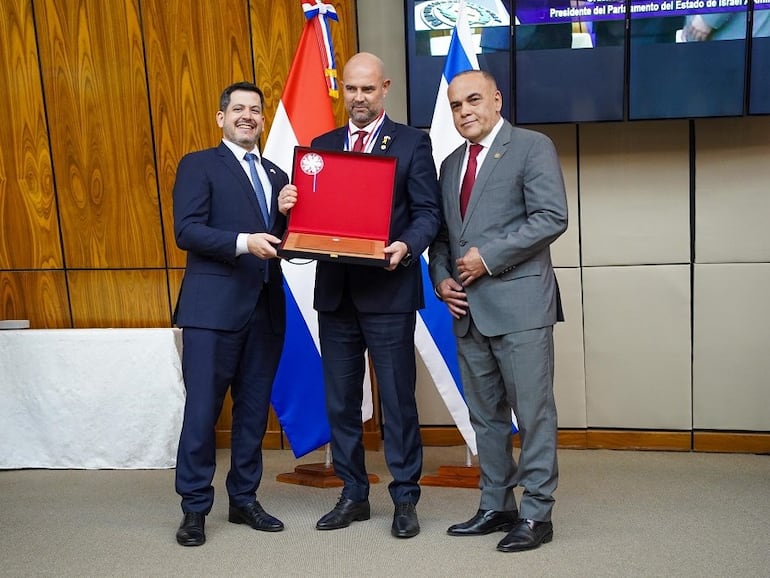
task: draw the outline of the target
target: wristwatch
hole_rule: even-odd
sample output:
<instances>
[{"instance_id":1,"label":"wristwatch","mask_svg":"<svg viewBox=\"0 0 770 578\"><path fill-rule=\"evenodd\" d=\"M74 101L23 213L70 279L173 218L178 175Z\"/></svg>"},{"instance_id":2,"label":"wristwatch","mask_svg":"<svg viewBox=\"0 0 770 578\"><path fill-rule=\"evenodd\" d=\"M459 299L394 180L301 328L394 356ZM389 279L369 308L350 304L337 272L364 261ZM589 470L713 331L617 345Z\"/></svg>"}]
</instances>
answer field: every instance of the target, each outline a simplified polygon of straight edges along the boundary
<instances>
[{"instance_id":1,"label":"wristwatch","mask_svg":"<svg viewBox=\"0 0 770 578\"><path fill-rule=\"evenodd\" d=\"M404 267L408 267L411 265L412 261L412 254L409 245L402 241L407 247L407 251L404 257L400 260L400 265Z\"/></svg>"}]
</instances>

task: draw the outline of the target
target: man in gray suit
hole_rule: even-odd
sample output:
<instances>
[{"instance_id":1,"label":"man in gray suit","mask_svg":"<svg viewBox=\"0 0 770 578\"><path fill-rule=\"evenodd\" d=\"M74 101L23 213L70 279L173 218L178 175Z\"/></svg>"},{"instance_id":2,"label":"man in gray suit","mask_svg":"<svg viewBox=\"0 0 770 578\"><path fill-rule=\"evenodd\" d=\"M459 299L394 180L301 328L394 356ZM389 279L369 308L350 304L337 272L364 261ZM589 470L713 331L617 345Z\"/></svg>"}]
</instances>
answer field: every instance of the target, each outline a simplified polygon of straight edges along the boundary
<instances>
[{"instance_id":1,"label":"man in gray suit","mask_svg":"<svg viewBox=\"0 0 770 578\"><path fill-rule=\"evenodd\" d=\"M476 435L481 476L480 510L468 521L449 527L448 534L457 536L480 535L502 530L508 532L496 549L507 552L533 549L553 539L551 515L558 478L557 457L557 418L553 392L553 323L562 319L559 292L551 262L549 246L567 227L567 205L562 173L552 141L540 133L514 127L501 117L502 97L493 77L484 71L466 71L454 77L447 90L456 129L468 142L451 153L441 166L440 177L444 223L430 250L430 275L437 295L445 302L452 315L465 398ZM518 465L512 457L512 409L517 418L521 447ZM524 488L518 511L513 489L517 486Z\"/></svg>"}]
</instances>

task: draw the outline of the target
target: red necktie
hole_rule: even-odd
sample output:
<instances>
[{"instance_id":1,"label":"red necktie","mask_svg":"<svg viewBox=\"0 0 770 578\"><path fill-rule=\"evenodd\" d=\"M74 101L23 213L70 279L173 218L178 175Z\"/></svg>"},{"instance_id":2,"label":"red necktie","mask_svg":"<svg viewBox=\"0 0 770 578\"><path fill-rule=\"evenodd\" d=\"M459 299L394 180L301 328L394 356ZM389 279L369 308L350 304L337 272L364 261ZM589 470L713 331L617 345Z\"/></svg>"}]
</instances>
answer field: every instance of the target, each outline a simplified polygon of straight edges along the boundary
<instances>
[{"instance_id":1,"label":"red necktie","mask_svg":"<svg viewBox=\"0 0 770 578\"><path fill-rule=\"evenodd\" d=\"M476 176L477 162L478 155L482 149L482 145L476 144L470 144L469 156L466 170L462 182L460 192L460 208L461 218L464 219L466 210Z\"/></svg>"},{"instance_id":2,"label":"red necktie","mask_svg":"<svg viewBox=\"0 0 770 578\"><path fill-rule=\"evenodd\" d=\"M357 135L357 139L353 145L352 152L364 152L365 139L368 131L360 130L352 134Z\"/></svg>"}]
</instances>

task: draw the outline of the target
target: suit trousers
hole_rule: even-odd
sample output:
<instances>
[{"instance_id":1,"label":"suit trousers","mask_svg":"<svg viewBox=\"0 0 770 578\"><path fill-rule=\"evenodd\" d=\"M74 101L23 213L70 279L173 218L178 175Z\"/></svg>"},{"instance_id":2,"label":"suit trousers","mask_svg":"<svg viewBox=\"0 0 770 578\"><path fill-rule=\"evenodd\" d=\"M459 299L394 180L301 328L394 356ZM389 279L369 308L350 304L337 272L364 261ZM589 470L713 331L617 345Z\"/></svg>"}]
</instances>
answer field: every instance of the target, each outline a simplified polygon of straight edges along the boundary
<instances>
[{"instance_id":1,"label":"suit trousers","mask_svg":"<svg viewBox=\"0 0 770 578\"><path fill-rule=\"evenodd\" d=\"M187 327L183 328L183 371L186 393L183 427L180 437L176 473L176 491L182 498L182 511L208 514L214 502L213 478L216 464L215 427L229 386L232 400L231 463L226 482L230 505L243 506L253 501L262 476L262 441L266 430L272 386L282 352L284 336L271 331L268 290L264 289L246 326L238 331L224 331Z\"/></svg>"},{"instance_id":2,"label":"suit trousers","mask_svg":"<svg viewBox=\"0 0 770 578\"><path fill-rule=\"evenodd\" d=\"M406 502L417 503L420 495L419 481L422 470L422 445L415 396L416 366L414 346L415 312L382 314L360 313L349 306L335 312L319 312L319 330L324 373L327 411L331 430L331 446L335 473L344 481L343 496L356 501L368 499L369 483L365 466L361 407L363 394L362 386L365 372L365 350L369 350L373 365L383 412L384 446L386 462L393 479L388 488L394 503Z\"/></svg>"},{"instance_id":3,"label":"suit trousers","mask_svg":"<svg viewBox=\"0 0 770 578\"><path fill-rule=\"evenodd\" d=\"M556 451L557 441L557 417L553 389L553 326L490 337L481 334L471 320L470 328L466 336L457 338L458 355L465 397L476 436L481 474L481 509L512 510L517 507L512 489L518 485L524 489L518 510L520 517L541 521L550 521L558 475ZM511 409L516 414L521 445L518 465L513 457Z\"/></svg>"}]
</instances>

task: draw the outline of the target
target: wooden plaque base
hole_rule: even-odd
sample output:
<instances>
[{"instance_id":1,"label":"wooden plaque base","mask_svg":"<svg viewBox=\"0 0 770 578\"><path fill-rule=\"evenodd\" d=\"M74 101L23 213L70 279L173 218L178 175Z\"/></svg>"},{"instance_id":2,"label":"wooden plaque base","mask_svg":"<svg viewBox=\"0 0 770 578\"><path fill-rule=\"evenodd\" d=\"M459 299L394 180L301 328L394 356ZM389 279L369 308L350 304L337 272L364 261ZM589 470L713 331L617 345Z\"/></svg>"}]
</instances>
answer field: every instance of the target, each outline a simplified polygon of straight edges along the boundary
<instances>
[{"instance_id":1,"label":"wooden plaque base","mask_svg":"<svg viewBox=\"0 0 770 578\"><path fill-rule=\"evenodd\" d=\"M324 463L310 463L296 466L294 472L278 474L275 479L280 482L313 487L327 488L334 487L340 487L344 485L342 480L335 475L334 470L332 466L328 466ZM379 477L374 474L368 474L370 484L379 483Z\"/></svg>"},{"instance_id":2,"label":"wooden plaque base","mask_svg":"<svg viewBox=\"0 0 770 578\"><path fill-rule=\"evenodd\" d=\"M478 466L439 466L436 475L427 475L422 477L420 484L426 486L448 487L479 488L480 473Z\"/></svg>"},{"instance_id":3,"label":"wooden plaque base","mask_svg":"<svg viewBox=\"0 0 770 578\"><path fill-rule=\"evenodd\" d=\"M288 232L278 251L279 256L287 259L300 258L318 259L376 266L387 266L390 258L383 252L386 244L383 240L354 238L341 236L335 236L295 232Z\"/></svg>"}]
</instances>

